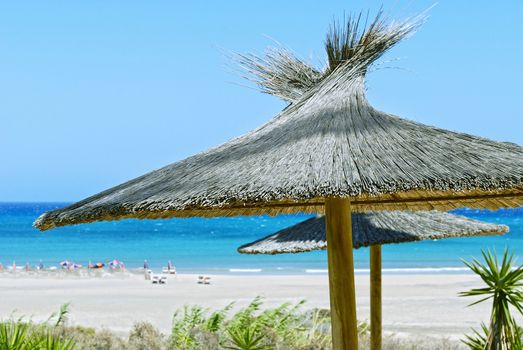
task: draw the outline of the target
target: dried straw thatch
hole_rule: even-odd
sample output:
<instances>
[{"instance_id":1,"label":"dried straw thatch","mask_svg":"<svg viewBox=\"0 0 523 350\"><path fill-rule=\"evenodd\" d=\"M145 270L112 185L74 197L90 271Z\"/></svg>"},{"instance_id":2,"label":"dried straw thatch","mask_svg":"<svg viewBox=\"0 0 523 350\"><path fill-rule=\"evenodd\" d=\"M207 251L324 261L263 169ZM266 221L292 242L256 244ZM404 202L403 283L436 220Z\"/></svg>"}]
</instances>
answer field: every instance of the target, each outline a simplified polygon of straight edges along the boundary
<instances>
[{"instance_id":1,"label":"dried straw thatch","mask_svg":"<svg viewBox=\"0 0 523 350\"><path fill-rule=\"evenodd\" d=\"M465 217L437 211L420 211L416 212L404 211L378 211L363 213L353 213L352 220L353 245L355 249L375 245L447 238L492 235L500 235L508 232L509 228L504 225L499 225L473 220ZM239 253L250 254L267 254L296 253L326 249L327 245L325 226L325 218L321 216L316 216L251 243L245 244L238 248Z\"/></svg>"},{"instance_id":2,"label":"dried straw thatch","mask_svg":"<svg viewBox=\"0 0 523 350\"><path fill-rule=\"evenodd\" d=\"M378 111L369 104L365 96L365 75L370 65L393 45L410 34L420 24L419 20L390 23L379 17L362 31L357 17L345 26L333 26L326 43L330 66L324 70L312 69L291 55L275 56L251 71L269 93L273 93L292 103L262 127L214 148L170 165L105 191L62 209L43 214L34 224L40 229L85 222L126 218L165 218L170 217L252 215L263 213L323 212L325 197L348 197L354 211L393 209L446 210L464 206L487 208L512 207L523 205L523 148L514 144L504 143L428 126Z\"/></svg>"}]
</instances>

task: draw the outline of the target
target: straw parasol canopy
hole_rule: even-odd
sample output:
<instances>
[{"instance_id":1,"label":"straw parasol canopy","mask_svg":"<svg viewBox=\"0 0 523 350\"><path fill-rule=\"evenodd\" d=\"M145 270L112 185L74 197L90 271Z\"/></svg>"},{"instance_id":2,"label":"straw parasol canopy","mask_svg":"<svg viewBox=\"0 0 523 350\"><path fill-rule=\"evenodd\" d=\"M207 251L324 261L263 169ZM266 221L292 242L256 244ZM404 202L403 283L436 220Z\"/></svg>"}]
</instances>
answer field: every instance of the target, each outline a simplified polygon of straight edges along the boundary
<instances>
[{"instance_id":1,"label":"straw parasol canopy","mask_svg":"<svg viewBox=\"0 0 523 350\"><path fill-rule=\"evenodd\" d=\"M473 220L465 217L437 211L421 211L417 212L401 211L375 211L363 213L353 213L352 221L353 245L355 249L376 245L448 238L494 235L500 235L508 232L509 228L505 225L501 225ZM245 244L238 248L239 252L245 254L273 254L306 252L316 250L325 250L327 246L325 218L321 216L316 216L250 243Z\"/></svg>"},{"instance_id":2,"label":"straw parasol canopy","mask_svg":"<svg viewBox=\"0 0 523 350\"><path fill-rule=\"evenodd\" d=\"M422 23L420 18L403 22L391 22L379 15L372 23L362 29L359 16L332 27L326 42L329 64L326 69L318 69L296 58L287 51L276 50L262 58L251 55L240 56L240 62L258 82L263 91L282 97L290 104L265 125L219 146L149 173L64 208L46 213L35 222L35 226L43 230L59 226L103 220L134 218L204 217L305 212L323 213L326 198L348 198L353 211L380 210L448 210L464 206L490 209L523 206L523 148L515 144L494 141L425 125L376 110L368 102L365 95L365 76L371 64L390 48L413 32Z\"/></svg>"}]
</instances>

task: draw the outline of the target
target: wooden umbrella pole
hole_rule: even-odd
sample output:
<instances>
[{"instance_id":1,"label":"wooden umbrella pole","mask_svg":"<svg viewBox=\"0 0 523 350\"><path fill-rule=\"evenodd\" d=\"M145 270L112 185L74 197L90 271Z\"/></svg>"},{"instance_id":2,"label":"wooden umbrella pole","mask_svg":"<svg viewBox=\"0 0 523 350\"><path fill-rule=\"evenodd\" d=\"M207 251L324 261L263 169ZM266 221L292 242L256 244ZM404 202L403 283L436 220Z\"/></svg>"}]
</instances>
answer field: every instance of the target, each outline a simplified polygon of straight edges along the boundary
<instances>
[{"instance_id":1,"label":"wooden umbrella pole","mask_svg":"<svg viewBox=\"0 0 523 350\"><path fill-rule=\"evenodd\" d=\"M358 337L356 311L356 300L354 278L353 245L352 238L352 228L350 202L348 199L335 198L328 198L325 203L325 209L328 257L329 273L329 281L333 346L333 350L358 350Z\"/></svg>"},{"instance_id":2,"label":"wooden umbrella pole","mask_svg":"<svg viewBox=\"0 0 523 350\"><path fill-rule=\"evenodd\" d=\"M382 295L381 291L382 283L382 256L381 245L372 245L370 248L370 301L371 323L371 339L370 350L381 350L382 342Z\"/></svg>"}]
</instances>

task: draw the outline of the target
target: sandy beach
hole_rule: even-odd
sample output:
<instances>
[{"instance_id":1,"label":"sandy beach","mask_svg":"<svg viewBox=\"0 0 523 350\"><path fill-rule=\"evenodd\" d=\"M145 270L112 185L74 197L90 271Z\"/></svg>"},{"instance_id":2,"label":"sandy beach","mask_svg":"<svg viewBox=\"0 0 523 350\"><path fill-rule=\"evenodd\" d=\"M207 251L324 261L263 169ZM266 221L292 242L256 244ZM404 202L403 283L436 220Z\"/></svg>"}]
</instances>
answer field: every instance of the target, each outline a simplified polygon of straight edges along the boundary
<instances>
[{"instance_id":1,"label":"sandy beach","mask_svg":"<svg viewBox=\"0 0 523 350\"><path fill-rule=\"evenodd\" d=\"M169 330L173 313L185 304L197 304L213 309L222 307L235 300L238 308L245 305L258 295L266 297L266 306L274 306L287 301L295 302L303 299L307 300L305 308L328 308L329 304L327 275L296 275L292 276L276 275L213 275L210 285L196 284L197 276L184 274L169 278L166 285L154 285L139 274L117 275L96 278L65 276L29 276L22 273L12 274L3 273L0 277L0 314L4 318L10 315L31 317L35 320L44 320L53 312L57 311L62 303L70 303L70 323L85 326L110 329L120 333L127 332L136 321L149 321L163 331ZM385 331L400 335L425 337L432 336L459 339L473 327L488 319L489 304L466 307L472 300L458 297L456 293L482 285L476 276L460 274L456 275L383 275L383 322ZM362 274L356 276L358 315L359 320L369 319L368 275Z\"/></svg>"}]
</instances>

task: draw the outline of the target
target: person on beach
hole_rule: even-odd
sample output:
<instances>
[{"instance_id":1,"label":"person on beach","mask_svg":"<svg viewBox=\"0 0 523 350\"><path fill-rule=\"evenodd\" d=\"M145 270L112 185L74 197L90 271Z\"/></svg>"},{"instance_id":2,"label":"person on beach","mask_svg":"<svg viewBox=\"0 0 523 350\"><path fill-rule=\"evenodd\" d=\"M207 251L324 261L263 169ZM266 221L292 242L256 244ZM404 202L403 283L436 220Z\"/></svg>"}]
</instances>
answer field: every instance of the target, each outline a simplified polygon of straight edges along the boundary
<instances>
[{"instance_id":1,"label":"person on beach","mask_svg":"<svg viewBox=\"0 0 523 350\"><path fill-rule=\"evenodd\" d=\"M167 269L170 274L176 274L176 269L174 265L172 264L171 260L169 260L167 265Z\"/></svg>"},{"instance_id":2,"label":"person on beach","mask_svg":"<svg viewBox=\"0 0 523 350\"><path fill-rule=\"evenodd\" d=\"M42 270L44 269L44 265L41 259L40 259L38 267L38 270Z\"/></svg>"},{"instance_id":3,"label":"person on beach","mask_svg":"<svg viewBox=\"0 0 523 350\"><path fill-rule=\"evenodd\" d=\"M149 269L149 265L147 260L144 260L144 262L143 266L144 270L148 270Z\"/></svg>"},{"instance_id":4,"label":"person on beach","mask_svg":"<svg viewBox=\"0 0 523 350\"><path fill-rule=\"evenodd\" d=\"M119 263L119 267L122 272L126 271L125 270L125 266L123 262L124 261L120 261Z\"/></svg>"},{"instance_id":5,"label":"person on beach","mask_svg":"<svg viewBox=\"0 0 523 350\"><path fill-rule=\"evenodd\" d=\"M4 267L2 263L0 261L0 271L1 273L4 269Z\"/></svg>"},{"instance_id":6,"label":"person on beach","mask_svg":"<svg viewBox=\"0 0 523 350\"><path fill-rule=\"evenodd\" d=\"M113 270L115 270L119 265L119 261L115 259L113 259L113 261L108 262L107 265Z\"/></svg>"},{"instance_id":7,"label":"person on beach","mask_svg":"<svg viewBox=\"0 0 523 350\"><path fill-rule=\"evenodd\" d=\"M12 266L12 270L15 271L16 271L17 266L15 261L13 261Z\"/></svg>"},{"instance_id":8,"label":"person on beach","mask_svg":"<svg viewBox=\"0 0 523 350\"><path fill-rule=\"evenodd\" d=\"M25 271L28 272L31 270L29 262L26 262L25 267Z\"/></svg>"}]
</instances>

